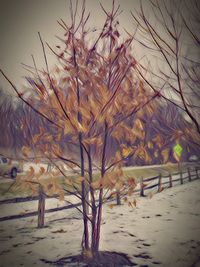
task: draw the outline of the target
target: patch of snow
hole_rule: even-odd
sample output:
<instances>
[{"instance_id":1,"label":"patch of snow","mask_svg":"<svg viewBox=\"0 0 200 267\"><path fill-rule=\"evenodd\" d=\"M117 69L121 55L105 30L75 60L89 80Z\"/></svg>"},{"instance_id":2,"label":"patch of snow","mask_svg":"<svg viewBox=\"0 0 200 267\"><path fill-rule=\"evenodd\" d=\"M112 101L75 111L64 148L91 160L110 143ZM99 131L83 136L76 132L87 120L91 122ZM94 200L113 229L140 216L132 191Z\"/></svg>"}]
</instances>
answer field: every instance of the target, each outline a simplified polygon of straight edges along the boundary
<instances>
[{"instance_id":1,"label":"patch of snow","mask_svg":"<svg viewBox=\"0 0 200 267\"><path fill-rule=\"evenodd\" d=\"M190 156L189 161L197 161L198 159L199 158L195 155L191 155L193 156Z\"/></svg>"},{"instance_id":2,"label":"patch of snow","mask_svg":"<svg viewBox=\"0 0 200 267\"><path fill-rule=\"evenodd\" d=\"M23 164L23 171L26 172L30 170L30 167L33 167L35 172L37 172L35 173L39 172L39 171L42 166L45 170L46 172L47 170L48 164L43 163L39 163L37 164L33 162L31 163L32 162L27 162Z\"/></svg>"},{"instance_id":3,"label":"patch of snow","mask_svg":"<svg viewBox=\"0 0 200 267\"><path fill-rule=\"evenodd\" d=\"M131 208L124 204L110 209L107 204L104 207L100 249L105 250L126 253L137 266L142 265L152 267L158 266L167 267L187 267L195 263L195 267L199 267L200 243L200 179L189 183L171 188L149 197L143 198L137 197L137 208ZM45 219L46 227L42 229L36 229L37 217L1 222L0 223L0 267L15 266L51 266L41 261L41 259L52 260L57 260L63 257L79 254L81 250L82 228L82 220L80 215L76 209L70 209L68 210L45 214ZM20 209L27 209L31 211L36 209L37 202L29 202L25 203L13 204L6 205L1 207L1 217L14 213L16 214ZM47 200L47 208L65 204L53 199ZM69 196L70 201L77 201L71 196ZM75 266L69 263L68 267Z\"/></svg>"}]
</instances>

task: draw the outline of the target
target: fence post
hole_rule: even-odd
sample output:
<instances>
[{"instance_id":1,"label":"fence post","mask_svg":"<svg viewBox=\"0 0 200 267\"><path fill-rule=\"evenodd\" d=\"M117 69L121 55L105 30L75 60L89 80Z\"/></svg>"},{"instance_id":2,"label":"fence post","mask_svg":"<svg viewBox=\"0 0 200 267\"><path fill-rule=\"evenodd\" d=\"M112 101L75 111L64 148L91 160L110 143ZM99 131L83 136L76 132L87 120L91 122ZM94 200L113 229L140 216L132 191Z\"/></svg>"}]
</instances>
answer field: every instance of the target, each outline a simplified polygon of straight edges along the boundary
<instances>
[{"instance_id":1,"label":"fence post","mask_svg":"<svg viewBox=\"0 0 200 267\"><path fill-rule=\"evenodd\" d=\"M116 193L116 199L117 205L121 205L121 203L120 192L118 190Z\"/></svg>"},{"instance_id":2,"label":"fence post","mask_svg":"<svg viewBox=\"0 0 200 267\"><path fill-rule=\"evenodd\" d=\"M196 174L197 178L200 178L198 172L198 167L196 167L195 170L196 170Z\"/></svg>"},{"instance_id":3,"label":"fence post","mask_svg":"<svg viewBox=\"0 0 200 267\"><path fill-rule=\"evenodd\" d=\"M189 178L189 182L191 182L191 177L190 168L188 166L188 173L189 177L187 178Z\"/></svg>"},{"instance_id":4,"label":"fence post","mask_svg":"<svg viewBox=\"0 0 200 267\"><path fill-rule=\"evenodd\" d=\"M39 194L38 209L38 228L42 228L44 227L44 223L45 207L45 195L43 191L42 185L39 185Z\"/></svg>"},{"instance_id":5,"label":"fence post","mask_svg":"<svg viewBox=\"0 0 200 267\"><path fill-rule=\"evenodd\" d=\"M182 170L180 170L180 184L183 184L183 177Z\"/></svg>"},{"instance_id":6,"label":"fence post","mask_svg":"<svg viewBox=\"0 0 200 267\"><path fill-rule=\"evenodd\" d=\"M170 172L169 177L169 187L172 187L173 186L172 181L172 176Z\"/></svg>"},{"instance_id":7,"label":"fence post","mask_svg":"<svg viewBox=\"0 0 200 267\"><path fill-rule=\"evenodd\" d=\"M161 190L162 178L161 174L159 174L158 181L158 192L159 192L163 191Z\"/></svg>"},{"instance_id":8,"label":"fence post","mask_svg":"<svg viewBox=\"0 0 200 267\"><path fill-rule=\"evenodd\" d=\"M141 177L140 180L140 196L142 197L146 196L144 194L144 190L143 177Z\"/></svg>"}]
</instances>

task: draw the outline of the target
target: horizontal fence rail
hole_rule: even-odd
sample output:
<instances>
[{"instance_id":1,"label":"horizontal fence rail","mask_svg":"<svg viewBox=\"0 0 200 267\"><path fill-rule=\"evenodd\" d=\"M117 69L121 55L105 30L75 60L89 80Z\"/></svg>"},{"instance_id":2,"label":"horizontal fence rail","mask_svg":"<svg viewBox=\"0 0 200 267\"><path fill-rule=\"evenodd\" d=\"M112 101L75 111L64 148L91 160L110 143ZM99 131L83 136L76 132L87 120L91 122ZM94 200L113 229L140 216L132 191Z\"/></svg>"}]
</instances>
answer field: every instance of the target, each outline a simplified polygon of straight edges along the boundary
<instances>
[{"instance_id":1,"label":"horizontal fence rail","mask_svg":"<svg viewBox=\"0 0 200 267\"><path fill-rule=\"evenodd\" d=\"M13 215L2 217L0 218L0 222L3 221L18 219L22 218L26 218L36 216L38 216L38 211L33 211L35 212L31 212L17 215ZM65 210L78 207L79 205L80 207L82 203L77 203L75 204L71 204L66 206L54 208L49 209L45 210L45 213L49 213Z\"/></svg>"},{"instance_id":2,"label":"horizontal fence rail","mask_svg":"<svg viewBox=\"0 0 200 267\"><path fill-rule=\"evenodd\" d=\"M139 193L140 197L146 197L145 193L149 190L155 188L158 193L167 188L173 187L175 182L180 182L181 185L185 181L191 182L195 180L200 179L200 173L199 175L200 167L195 167L190 168L188 167L186 172L186 170L174 173L169 173L168 175L164 175L160 174L160 175L143 179L142 176L139 182L139 188L134 191L135 194ZM38 201L38 210L33 212L23 213L1 217L0 218L0 222L4 221L31 217L38 216L38 227L41 228L44 226L44 219L45 213L57 212L60 211L78 207L81 206L81 201L80 203L72 204L71 203L66 206L59 207L47 209L45 209L45 200L48 199L57 198L60 196L56 195L48 196L41 190L39 196L22 197L11 199L0 200L0 205L6 204L19 203L23 203L33 201ZM116 195L117 205L121 204L120 199L120 195L118 192ZM154 185L150 183L155 182ZM173 176L179 176L178 178ZM68 196L70 195L65 195Z\"/></svg>"},{"instance_id":3,"label":"horizontal fence rail","mask_svg":"<svg viewBox=\"0 0 200 267\"><path fill-rule=\"evenodd\" d=\"M39 200L39 196L30 196L28 197L21 197L8 199L2 200L0 200L0 205L2 204L6 204L17 203L28 202L32 201ZM59 196L57 195L48 196L46 195L47 200L49 197L49 199L52 198L56 198Z\"/></svg>"}]
</instances>

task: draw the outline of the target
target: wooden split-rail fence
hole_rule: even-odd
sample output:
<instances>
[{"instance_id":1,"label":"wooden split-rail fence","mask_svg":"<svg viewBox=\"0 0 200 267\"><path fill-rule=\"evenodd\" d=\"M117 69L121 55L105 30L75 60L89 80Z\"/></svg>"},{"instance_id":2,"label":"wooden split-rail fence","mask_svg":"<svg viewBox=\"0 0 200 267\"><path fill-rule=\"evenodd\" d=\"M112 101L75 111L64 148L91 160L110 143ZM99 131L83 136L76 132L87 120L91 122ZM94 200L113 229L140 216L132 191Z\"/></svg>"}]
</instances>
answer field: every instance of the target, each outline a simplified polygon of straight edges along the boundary
<instances>
[{"instance_id":1,"label":"wooden split-rail fence","mask_svg":"<svg viewBox=\"0 0 200 267\"><path fill-rule=\"evenodd\" d=\"M156 190L153 192L160 192L164 189L173 187L174 185L181 184L185 182L190 182L200 178L200 167L191 167L193 168L188 167L188 168L176 173L165 175L160 174L160 175L153 177L143 179L142 176L139 182L139 188L134 191L135 194L139 194L141 197L145 197L147 195L145 193L152 189ZM56 212L73 208L78 208L76 207L81 206L81 202L74 204L69 204L65 206L58 207L49 209L45 209L45 203L46 199L53 198L58 198L58 195L48 196L43 192L42 187L39 187L39 196L29 197L23 197L1 200L0 201L0 205L15 203L23 203L33 201L38 201L38 210L36 211L19 214L0 217L0 222L10 220L30 217L34 216L38 216L38 225L37 223L38 228L44 227L44 221L46 213ZM117 192L116 197L116 201L117 205L121 204L120 196ZM173 179L174 177L175 175L175 179Z\"/></svg>"}]
</instances>

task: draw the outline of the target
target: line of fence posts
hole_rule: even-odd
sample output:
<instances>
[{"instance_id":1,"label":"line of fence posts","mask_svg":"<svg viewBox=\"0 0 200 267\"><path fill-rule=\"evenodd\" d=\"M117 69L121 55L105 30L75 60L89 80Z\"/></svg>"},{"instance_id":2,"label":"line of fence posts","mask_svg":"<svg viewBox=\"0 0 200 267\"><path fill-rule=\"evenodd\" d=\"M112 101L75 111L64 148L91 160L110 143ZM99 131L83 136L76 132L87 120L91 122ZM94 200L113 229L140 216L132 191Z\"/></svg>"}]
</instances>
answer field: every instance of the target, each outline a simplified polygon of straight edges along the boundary
<instances>
[{"instance_id":1,"label":"line of fence posts","mask_svg":"<svg viewBox=\"0 0 200 267\"><path fill-rule=\"evenodd\" d=\"M38 191L38 228L42 228L44 227L45 219L45 203L46 195L41 184L39 184ZM144 180L142 176L140 179L140 196L143 197L145 196L144 191L145 187L144 182ZM161 192L162 190L162 174L160 173L158 177L158 190L156 191ZM116 194L116 201L117 205L121 205L121 201L120 192L117 191ZM169 187L171 187L173 186L172 175L173 174L169 173ZM188 174L188 181L190 182L192 181L191 176L191 172L189 167L187 168ZM181 169L180 172L180 184L183 184L183 173ZM199 180L200 178L198 171L200 169L197 167L195 167L196 176Z\"/></svg>"},{"instance_id":2,"label":"line of fence posts","mask_svg":"<svg viewBox=\"0 0 200 267\"><path fill-rule=\"evenodd\" d=\"M38 212L38 228L40 228L44 227L45 209L45 194L41 185L39 185L39 193ZM144 191L144 180L142 176L140 179L140 196L143 197L145 196ZM158 192L161 192L162 190L162 174L160 173L158 177ZM117 205L121 205L121 199L120 194L117 190L116 195L116 203ZM173 174L169 173L169 187L173 187L172 175ZM180 171L180 184L183 184L183 174L181 168ZM191 174L189 166L187 169L188 171L188 178L190 182L192 181L191 178ZM198 168L196 167L195 169L197 178L199 178L198 172Z\"/></svg>"},{"instance_id":3,"label":"line of fence posts","mask_svg":"<svg viewBox=\"0 0 200 267\"><path fill-rule=\"evenodd\" d=\"M142 176L140 179L140 196L142 197L146 196L144 194L144 180ZM162 190L162 174L160 173L158 177L158 188L157 192L161 192ZM169 186L170 188L174 186L173 185L172 175L173 174L169 173ZM191 171L189 167L187 169L188 175L188 179L190 183L192 181L191 176L192 178L191 173ZM181 169L180 170L180 184L183 184L183 173ZM199 178L200 178L200 177L198 173L198 167L195 167L196 177Z\"/></svg>"},{"instance_id":4,"label":"line of fence posts","mask_svg":"<svg viewBox=\"0 0 200 267\"><path fill-rule=\"evenodd\" d=\"M42 185L39 185L39 192L38 211L38 228L42 228L44 227L45 211L45 193L44 193ZM144 191L144 181L143 177L140 177L140 196L143 197L145 196ZM161 192L162 190L162 174L160 173L158 177L158 188L157 192ZM116 195L116 203L117 205L121 205L121 199L120 194L117 190ZM173 187L172 175L173 174L169 173L169 187ZM189 167L187 168L188 174L188 178L189 182L192 182L190 169ZM180 184L183 184L183 173L181 169L180 172ZM196 167L195 170L197 178L200 178L198 172L198 167Z\"/></svg>"}]
</instances>

